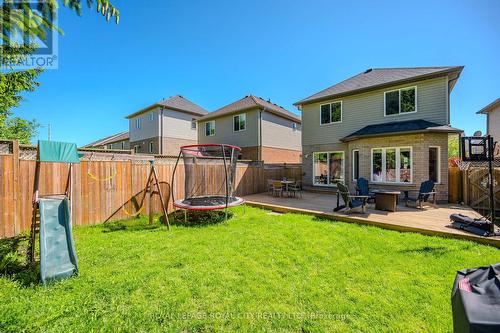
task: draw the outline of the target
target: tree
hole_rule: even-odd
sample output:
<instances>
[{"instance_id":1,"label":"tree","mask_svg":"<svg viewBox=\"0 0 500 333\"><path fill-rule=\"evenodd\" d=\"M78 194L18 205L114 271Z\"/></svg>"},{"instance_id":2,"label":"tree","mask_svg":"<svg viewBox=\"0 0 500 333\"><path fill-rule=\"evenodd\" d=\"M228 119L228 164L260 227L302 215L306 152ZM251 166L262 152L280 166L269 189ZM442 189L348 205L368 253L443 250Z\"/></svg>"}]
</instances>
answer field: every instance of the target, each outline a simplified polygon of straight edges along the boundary
<instances>
[{"instance_id":1,"label":"tree","mask_svg":"<svg viewBox=\"0 0 500 333\"><path fill-rule=\"evenodd\" d=\"M15 70L15 67L27 59L36 49L36 45L27 42L36 38L46 42L47 36L47 31L55 30L62 34L62 30L54 24L56 16L55 15L58 4L57 0L39 0L34 9L28 0L4 0L0 8L1 35L2 43L0 52L0 65L3 71L0 75L0 138L11 139L18 139L23 143L29 143L31 139L36 133L38 124L35 120L29 121L13 115L12 108L19 106L22 100L20 93L34 91L39 84L35 79L44 71L40 68L24 70ZM87 5L90 9L95 4L97 11L108 20L114 18L117 24L119 20L119 11L107 0L86 0ZM82 12L82 0L62 0L63 5L73 10L80 16ZM16 40L16 36L22 36L26 44L19 44Z\"/></svg>"}]
</instances>

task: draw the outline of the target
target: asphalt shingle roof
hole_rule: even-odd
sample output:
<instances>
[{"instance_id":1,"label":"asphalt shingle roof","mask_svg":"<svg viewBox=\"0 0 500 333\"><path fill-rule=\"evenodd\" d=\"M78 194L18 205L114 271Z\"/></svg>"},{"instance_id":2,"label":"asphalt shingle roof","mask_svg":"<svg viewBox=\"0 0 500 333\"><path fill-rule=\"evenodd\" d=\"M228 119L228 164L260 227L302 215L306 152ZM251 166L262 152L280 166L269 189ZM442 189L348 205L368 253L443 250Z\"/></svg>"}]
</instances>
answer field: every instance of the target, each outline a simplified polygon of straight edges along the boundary
<instances>
[{"instance_id":1,"label":"asphalt shingle roof","mask_svg":"<svg viewBox=\"0 0 500 333\"><path fill-rule=\"evenodd\" d=\"M488 113L494 108L498 105L500 105L500 98L497 98L497 99L483 108L479 111L478 110L477 114L486 114Z\"/></svg>"},{"instance_id":2,"label":"asphalt shingle roof","mask_svg":"<svg viewBox=\"0 0 500 333\"><path fill-rule=\"evenodd\" d=\"M266 100L256 96L248 95L241 99L225 106L198 119L200 121L211 119L245 110L257 107L263 108L267 111L279 116L292 120L298 123L301 123L301 119L295 114L278 105Z\"/></svg>"},{"instance_id":3,"label":"asphalt shingle roof","mask_svg":"<svg viewBox=\"0 0 500 333\"><path fill-rule=\"evenodd\" d=\"M373 136L377 136L387 134L392 134L408 132L422 132L426 131L435 132L462 132L461 130L445 125L441 125L421 119L419 120L414 120L394 122L371 125L366 126L355 132L341 139L341 141L351 141L362 137Z\"/></svg>"},{"instance_id":4,"label":"asphalt shingle roof","mask_svg":"<svg viewBox=\"0 0 500 333\"><path fill-rule=\"evenodd\" d=\"M127 116L126 118L130 118L140 114L147 111L154 107L159 106L164 106L165 108L172 109L178 111L185 112L200 116L206 115L209 112L203 108L180 95L177 95L156 103L147 107Z\"/></svg>"},{"instance_id":5,"label":"asphalt shingle roof","mask_svg":"<svg viewBox=\"0 0 500 333\"><path fill-rule=\"evenodd\" d=\"M129 139L129 133L128 131L124 131L116 134L114 134L83 146L83 148L87 148L91 147L100 146L110 143L121 141Z\"/></svg>"},{"instance_id":6,"label":"asphalt shingle roof","mask_svg":"<svg viewBox=\"0 0 500 333\"><path fill-rule=\"evenodd\" d=\"M369 69L352 77L323 90L295 103L295 105L300 105L318 101L339 96L343 96L392 84L404 83L404 82L417 79L423 79L438 76L445 75L451 72L457 72L459 75L464 66L448 66L446 67L426 67L404 68L379 68Z\"/></svg>"}]
</instances>

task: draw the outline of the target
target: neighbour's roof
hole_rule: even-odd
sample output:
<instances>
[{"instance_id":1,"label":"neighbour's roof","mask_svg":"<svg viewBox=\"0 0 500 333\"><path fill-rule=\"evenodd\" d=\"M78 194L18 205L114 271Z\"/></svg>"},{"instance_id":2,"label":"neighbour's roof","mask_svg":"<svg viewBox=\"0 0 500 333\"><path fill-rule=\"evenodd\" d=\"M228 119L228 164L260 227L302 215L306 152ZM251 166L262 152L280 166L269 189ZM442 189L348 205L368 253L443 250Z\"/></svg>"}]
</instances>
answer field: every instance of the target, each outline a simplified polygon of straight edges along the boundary
<instances>
[{"instance_id":1,"label":"neighbour's roof","mask_svg":"<svg viewBox=\"0 0 500 333\"><path fill-rule=\"evenodd\" d=\"M438 132L459 133L464 131L445 125L441 125L421 119L419 120L414 120L394 122L371 125L366 126L359 130L341 139L342 142L350 141L365 137L381 136L382 135L415 132Z\"/></svg>"},{"instance_id":2,"label":"neighbour's roof","mask_svg":"<svg viewBox=\"0 0 500 333\"><path fill-rule=\"evenodd\" d=\"M497 98L497 99L483 108L479 111L478 110L477 114L486 114L493 110L495 107L500 106L500 98Z\"/></svg>"},{"instance_id":3,"label":"neighbour's roof","mask_svg":"<svg viewBox=\"0 0 500 333\"><path fill-rule=\"evenodd\" d=\"M82 147L83 148L87 148L91 147L100 146L111 143L126 140L130 139L129 138L129 134L128 130L123 132L117 133L88 144Z\"/></svg>"},{"instance_id":4,"label":"neighbour's roof","mask_svg":"<svg viewBox=\"0 0 500 333\"><path fill-rule=\"evenodd\" d=\"M352 77L334 85L295 103L295 105L300 105L352 94L375 89L385 86L398 84L406 82L442 76L455 72L457 80L464 66L447 66L445 67L425 67L403 68L377 68L369 69Z\"/></svg>"},{"instance_id":5,"label":"neighbour's roof","mask_svg":"<svg viewBox=\"0 0 500 333\"><path fill-rule=\"evenodd\" d=\"M248 95L241 99L225 106L198 119L200 121L211 119L227 115L249 109L257 107L281 117L286 118L298 123L301 123L301 119L295 114L278 105L273 103L269 100L264 100L263 98L251 95Z\"/></svg>"},{"instance_id":6,"label":"neighbour's roof","mask_svg":"<svg viewBox=\"0 0 500 333\"><path fill-rule=\"evenodd\" d=\"M180 95L177 95L153 104L136 112L125 117L129 119L136 116L142 113L150 110L156 107L163 107L177 111L189 113L194 115L201 116L205 115L209 112L203 108Z\"/></svg>"}]
</instances>

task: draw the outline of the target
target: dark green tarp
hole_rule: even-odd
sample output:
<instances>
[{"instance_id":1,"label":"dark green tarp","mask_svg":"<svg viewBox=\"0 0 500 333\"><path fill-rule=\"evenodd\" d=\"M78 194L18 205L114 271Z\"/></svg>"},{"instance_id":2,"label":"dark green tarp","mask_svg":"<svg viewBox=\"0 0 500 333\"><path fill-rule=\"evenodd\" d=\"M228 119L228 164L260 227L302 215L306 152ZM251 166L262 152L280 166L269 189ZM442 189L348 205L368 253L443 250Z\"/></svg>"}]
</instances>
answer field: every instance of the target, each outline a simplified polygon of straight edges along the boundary
<instances>
[{"instance_id":1,"label":"dark green tarp","mask_svg":"<svg viewBox=\"0 0 500 333\"><path fill-rule=\"evenodd\" d=\"M41 140L38 141L39 157L39 162L48 162L71 163L78 163L80 162L76 144L72 143L61 142L53 141L48 141Z\"/></svg>"}]
</instances>

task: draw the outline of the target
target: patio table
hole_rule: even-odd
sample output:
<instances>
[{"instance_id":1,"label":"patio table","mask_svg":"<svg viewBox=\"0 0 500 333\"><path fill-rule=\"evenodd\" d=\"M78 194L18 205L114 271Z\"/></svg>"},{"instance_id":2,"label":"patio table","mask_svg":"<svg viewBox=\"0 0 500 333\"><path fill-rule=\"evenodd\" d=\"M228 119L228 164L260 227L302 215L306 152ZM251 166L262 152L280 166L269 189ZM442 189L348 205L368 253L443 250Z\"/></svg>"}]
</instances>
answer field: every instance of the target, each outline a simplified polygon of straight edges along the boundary
<instances>
[{"instance_id":1,"label":"patio table","mask_svg":"<svg viewBox=\"0 0 500 333\"><path fill-rule=\"evenodd\" d=\"M288 190L288 186L291 184L294 184L295 182L296 181L285 180L281 180L281 182L285 187L285 192L287 192L288 193L287 196L289 195Z\"/></svg>"},{"instance_id":2,"label":"patio table","mask_svg":"<svg viewBox=\"0 0 500 333\"><path fill-rule=\"evenodd\" d=\"M375 194L375 209L394 212L397 211L397 207L398 197L401 193L400 191L377 190L376 190L371 191Z\"/></svg>"}]
</instances>

